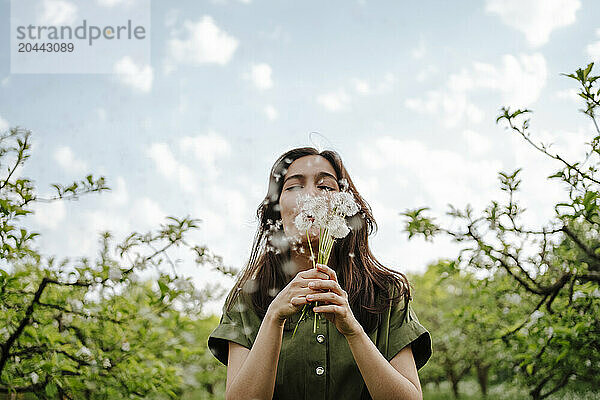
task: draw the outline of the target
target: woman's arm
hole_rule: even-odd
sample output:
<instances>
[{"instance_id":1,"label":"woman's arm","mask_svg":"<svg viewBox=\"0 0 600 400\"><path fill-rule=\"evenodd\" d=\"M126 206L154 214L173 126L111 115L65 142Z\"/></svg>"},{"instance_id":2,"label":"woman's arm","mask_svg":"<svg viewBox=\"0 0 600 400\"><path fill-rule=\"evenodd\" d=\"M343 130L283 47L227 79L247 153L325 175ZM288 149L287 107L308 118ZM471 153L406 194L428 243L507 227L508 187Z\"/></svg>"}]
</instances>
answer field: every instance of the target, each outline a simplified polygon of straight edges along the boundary
<instances>
[{"instance_id":1,"label":"woman's arm","mask_svg":"<svg viewBox=\"0 0 600 400\"><path fill-rule=\"evenodd\" d=\"M284 323L273 316L268 310L260 326L255 342L245 358L240 351L232 351L232 346L230 341L227 375L226 399L262 399L269 400L273 398L278 360L281 347Z\"/></svg>"},{"instance_id":2,"label":"woman's arm","mask_svg":"<svg viewBox=\"0 0 600 400\"><path fill-rule=\"evenodd\" d=\"M365 332L361 330L358 334L346 336L349 346L371 396L374 400L385 399L407 399L422 400L421 388L410 344L404 348L389 362L383 356Z\"/></svg>"}]
</instances>

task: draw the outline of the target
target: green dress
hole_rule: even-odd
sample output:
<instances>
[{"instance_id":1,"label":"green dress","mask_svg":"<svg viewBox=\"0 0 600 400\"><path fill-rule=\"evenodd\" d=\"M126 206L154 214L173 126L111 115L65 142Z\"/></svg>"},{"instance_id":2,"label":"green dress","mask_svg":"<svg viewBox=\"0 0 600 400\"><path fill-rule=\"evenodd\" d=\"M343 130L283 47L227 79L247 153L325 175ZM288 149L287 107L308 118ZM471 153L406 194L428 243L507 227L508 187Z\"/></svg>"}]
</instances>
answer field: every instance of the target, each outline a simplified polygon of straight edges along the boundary
<instances>
[{"instance_id":1,"label":"green dress","mask_svg":"<svg viewBox=\"0 0 600 400\"><path fill-rule=\"evenodd\" d=\"M292 334L301 313L299 312L287 319L284 328L273 399L284 400L295 400L300 399L321 400L330 399L365 400L371 398L346 339L337 329L333 323L322 317L318 323L316 333L313 333L313 318L312 314L300 323L292 341ZM406 308L401 300L395 307L382 315L382 320L378 327L368 335L384 357L389 361L404 347L411 343L417 369L421 368L432 355L432 347L430 333L419 322L410 302ZM249 295L241 291L230 311L225 313L225 307L219 324L208 337L208 347L215 357L226 366L228 357L228 341L232 341L250 349L255 341L262 320L253 310Z\"/></svg>"}]
</instances>

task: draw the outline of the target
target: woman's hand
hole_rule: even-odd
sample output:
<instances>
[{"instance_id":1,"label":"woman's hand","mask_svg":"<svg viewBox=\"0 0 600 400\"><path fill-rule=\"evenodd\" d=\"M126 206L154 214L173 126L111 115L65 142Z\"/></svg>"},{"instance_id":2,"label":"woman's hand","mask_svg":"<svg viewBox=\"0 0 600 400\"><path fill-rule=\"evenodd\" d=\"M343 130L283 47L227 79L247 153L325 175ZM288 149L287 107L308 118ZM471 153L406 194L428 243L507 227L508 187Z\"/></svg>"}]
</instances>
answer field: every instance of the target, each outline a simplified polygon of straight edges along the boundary
<instances>
[{"instance_id":1,"label":"woman's hand","mask_svg":"<svg viewBox=\"0 0 600 400\"><path fill-rule=\"evenodd\" d=\"M272 313L279 323L283 324L288 317L295 314L307 303L306 295L319 293L319 291L308 287L310 282L314 282L331 279L328 274L312 267L311 269L298 272L294 278L282 289L272 301L269 306L268 312Z\"/></svg>"},{"instance_id":2,"label":"woman's hand","mask_svg":"<svg viewBox=\"0 0 600 400\"><path fill-rule=\"evenodd\" d=\"M329 267L323 264L317 264L317 270L326 273L330 279L326 280L318 280L310 283L309 288L317 290L327 290L329 291L306 295L308 301L318 301L320 304L312 309L316 312L321 312L328 320L334 324L340 333L347 337L360 333L363 328L355 317L349 305L347 294L339 285L335 271ZM324 302L329 304L321 304Z\"/></svg>"}]
</instances>

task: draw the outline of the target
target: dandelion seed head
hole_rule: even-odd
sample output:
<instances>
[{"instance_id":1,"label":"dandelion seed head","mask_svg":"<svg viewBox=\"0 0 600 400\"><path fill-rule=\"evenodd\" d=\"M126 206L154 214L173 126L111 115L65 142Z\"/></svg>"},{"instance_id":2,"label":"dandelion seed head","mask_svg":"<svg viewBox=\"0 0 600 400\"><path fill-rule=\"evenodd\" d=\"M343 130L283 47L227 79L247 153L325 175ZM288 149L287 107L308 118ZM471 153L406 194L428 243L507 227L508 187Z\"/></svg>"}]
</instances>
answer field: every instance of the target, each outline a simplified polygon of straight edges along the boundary
<instances>
[{"instance_id":1,"label":"dandelion seed head","mask_svg":"<svg viewBox=\"0 0 600 400\"><path fill-rule=\"evenodd\" d=\"M124 351L129 351L130 349L130 345L127 341L122 344L121 349Z\"/></svg>"},{"instance_id":2,"label":"dandelion seed head","mask_svg":"<svg viewBox=\"0 0 600 400\"><path fill-rule=\"evenodd\" d=\"M346 224L345 220L339 216L335 216L330 219L328 225L329 233L335 238L344 238L349 233L349 229Z\"/></svg>"},{"instance_id":3,"label":"dandelion seed head","mask_svg":"<svg viewBox=\"0 0 600 400\"><path fill-rule=\"evenodd\" d=\"M354 258L355 256L355 255L352 251L350 254L349 252L349 257Z\"/></svg>"},{"instance_id":4,"label":"dandelion seed head","mask_svg":"<svg viewBox=\"0 0 600 400\"><path fill-rule=\"evenodd\" d=\"M349 184L346 178L343 178L339 180L338 183L342 191L346 191L349 187Z\"/></svg>"}]
</instances>

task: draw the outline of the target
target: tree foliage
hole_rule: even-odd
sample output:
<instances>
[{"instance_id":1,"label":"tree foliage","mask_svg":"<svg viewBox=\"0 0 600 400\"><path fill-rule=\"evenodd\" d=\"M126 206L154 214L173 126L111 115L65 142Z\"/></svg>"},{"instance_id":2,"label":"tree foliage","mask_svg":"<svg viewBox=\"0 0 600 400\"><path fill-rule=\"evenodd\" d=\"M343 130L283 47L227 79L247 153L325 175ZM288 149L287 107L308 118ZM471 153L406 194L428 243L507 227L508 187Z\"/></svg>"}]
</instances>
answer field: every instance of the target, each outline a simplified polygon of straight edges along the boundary
<instances>
[{"instance_id":1,"label":"tree foliage","mask_svg":"<svg viewBox=\"0 0 600 400\"><path fill-rule=\"evenodd\" d=\"M521 383L527 385L531 398L542 399L566 387L600 385L600 322L597 317L600 310L600 231L598 166L600 162L600 132L596 116L600 100L600 91L596 82L600 77L591 75L593 63L570 74L563 74L579 82L580 96L586 105L581 111L590 118L596 131L583 160L570 160L550 150L551 144L535 143L531 136L529 126L531 110L512 110L504 106L496 121L506 123L509 130L519 135L535 149L558 163L561 169L548 176L548 180L558 180L566 184L569 200L556 204L554 218L545 226L538 229L525 227L519 220L525 211L517 200L517 193L520 188L519 169L499 173L500 186L507 198L505 202L494 201L478 216L469 204L462 211L451 205L447 214L460 221L460 229L442 227L425 214L428 206L402 212L407 219L405 229L410 237L421 236L429 240L440 234L450 235L454 241L464 244L456 263L458 269L486 271L491 278L509 276L516 285L515 293L533 299L526 310L521 308L520 320L502 326L494 325L513 359ZM498 310L485 308L486 313L473 315L475 324L480 323Z\"/></svg>"},{"instance_id":2,"label":"tree foliage","mask_svg":"<svg viewBox=\"0 0 600 400\"><path fill-rule=\"evenodd\" d=\"M68 185L53 184L57 196L45 199L38 197L31 179L19 175L19 169L29 157L31 131L15 128L0 137L0 164L7 174L0 178L0 242L2 247L0 277L0 393L11 394L23 393L38 398L179 398L184 394L202 386L204 394L219 393L223 374L207 350L205 340L212 325L200 318L203 303L210 297L220 295L214 287L203 290L196 289L188 278L181 277L168 252L177 247L185 247L191 252L198 266L207 265L228 274L234 273L222 264L222 260L205 247L188 244L185 234L199 227L199 219L169 217L157 230L144 233L133 232L117 245L109 231L100 233L100 251L93 261L87 257L59 260L52 256L44 256L33 248L37 234L24 227L23 217L31 213L34 203L75 199L84 194L109 190L103 177L95 179L92 175Z\"/></svg>"}]
</instances>

